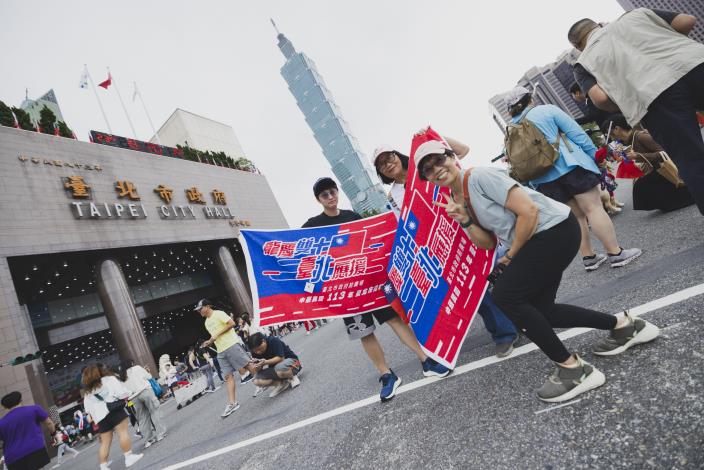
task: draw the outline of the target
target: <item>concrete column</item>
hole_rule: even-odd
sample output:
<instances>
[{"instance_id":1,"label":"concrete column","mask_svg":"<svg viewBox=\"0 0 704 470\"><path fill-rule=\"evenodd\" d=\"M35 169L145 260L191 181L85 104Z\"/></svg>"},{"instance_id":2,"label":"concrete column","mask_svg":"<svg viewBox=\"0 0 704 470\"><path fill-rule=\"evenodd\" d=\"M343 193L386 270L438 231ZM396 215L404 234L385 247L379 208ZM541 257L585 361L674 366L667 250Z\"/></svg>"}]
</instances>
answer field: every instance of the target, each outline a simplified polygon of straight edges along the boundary
<instances>
[{"instance_id":1,"label":"concrete column","mask_svg":"<svg viewBox=\"0 0 704 470\"><path fill-rule=\"evenodd\" d=\"M113 259L105 259L97 263L97 290L103 306L107 320L110 326L120 360L131 359L141 366L148 366L153 375L158 375L158 370L141 325L124 275L118 262Z\"/></svg>"},{"instance_id":2,"label":"concrete column","mask_svg":"<svg viewBox=\"0 0 704 470\"><path fill-rule=\"evenodd\" d=\"M240 275L232 255L227 246L224 245L217 248L215 255L215 261L224 285L236 311L231 312L236 316L244 312L248 312L251 318L253 313L253 304L245 284Z\"/></svg>"}]
</instances>

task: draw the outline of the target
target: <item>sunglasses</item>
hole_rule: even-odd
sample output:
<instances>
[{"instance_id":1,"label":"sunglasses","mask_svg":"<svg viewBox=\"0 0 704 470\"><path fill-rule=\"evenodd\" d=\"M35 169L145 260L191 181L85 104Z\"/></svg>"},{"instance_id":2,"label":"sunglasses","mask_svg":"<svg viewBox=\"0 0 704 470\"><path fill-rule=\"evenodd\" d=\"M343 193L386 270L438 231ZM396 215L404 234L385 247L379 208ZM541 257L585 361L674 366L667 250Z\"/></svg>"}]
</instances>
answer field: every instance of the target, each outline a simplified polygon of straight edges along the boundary
<instances>
[{"instance_id":1,"label":"sunglasses","mask_svg":"<svg viewBox=\"0 0 704 470\"><path fill-rule=\"evenodd\" d=\"M337 189L328 189L330 190L326 190L319 193L318 197L323 199L327 199L332 198L336 196L338 192Z\"/></svg>"},{"instance_id":2,"label":"sunglasses","mask_svg":"<svg viewBox=\"0 0 704 470\"><path fill-rule=\"evenodd\" d=\"M396 158L396 154L394 152L390 152L386 154L385 155L378 158L376 164L377 169L382 169L387 165L393 162Z\"/></svg>"},{"instance_id":3,"label":"sunglasses","mask_svg":"<svg viewBox=\"0 0 704 470\"><path fill-rule=\"evenodd\" d=\"M425 162L421 165L420 170L420 175L421 179L425 180L429 179L427 175L433 171L435 167L440 166L444 164L447 158L447 154L434 154L425 159Z\"/></svg>"}]
</instances>

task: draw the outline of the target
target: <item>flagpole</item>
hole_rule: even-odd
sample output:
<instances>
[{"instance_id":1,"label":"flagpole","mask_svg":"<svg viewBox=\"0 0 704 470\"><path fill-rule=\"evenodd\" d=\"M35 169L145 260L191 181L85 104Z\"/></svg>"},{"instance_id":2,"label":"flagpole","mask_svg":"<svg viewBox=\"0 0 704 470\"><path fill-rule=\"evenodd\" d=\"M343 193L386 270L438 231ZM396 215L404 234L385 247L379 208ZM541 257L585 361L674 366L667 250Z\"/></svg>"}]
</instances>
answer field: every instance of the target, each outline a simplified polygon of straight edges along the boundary
<instances>
[{"instance_id":1,"label":"flagpole","mask_svg":"<svg viewBox=\"0 0 704 470\"><path fill-rule=\"evenodd\" d=\"M135 129L125 106L118 88L114 79L111 75L109 67L108 68L108 75L110 78L117 94L122 107L127 119L132 131L133 135L135 139L137 138Z\"/></svg>"},{"instance_id":2,"label":"flagpole","mask_svg":"<svg viewBox=\"0 0 704 470\"><path fill-rule=\"evenodd\" d=\"M148 119L148 121L151 127L155 138L158 144L161 145L160 139L156 131L151 118L148 112L146 107L142 96L140 91L138 90L136 82L133 82L134 86L134 95L139 97L141 103L145 113Z\"/></svg>"},{"instance_id":3,"label":"flagpole","mask_svg":"<svg viewBox=\"0 0 704 470\"><path fill-rule=\"evenodd\" d=\"M106 123L109 132L112 134L112 130L105 112L98 94L95 85L89 72L86 64L84 64L86 75L91 83L91 87L94 93L100 109Z\"/></svg>"}]
</instances>

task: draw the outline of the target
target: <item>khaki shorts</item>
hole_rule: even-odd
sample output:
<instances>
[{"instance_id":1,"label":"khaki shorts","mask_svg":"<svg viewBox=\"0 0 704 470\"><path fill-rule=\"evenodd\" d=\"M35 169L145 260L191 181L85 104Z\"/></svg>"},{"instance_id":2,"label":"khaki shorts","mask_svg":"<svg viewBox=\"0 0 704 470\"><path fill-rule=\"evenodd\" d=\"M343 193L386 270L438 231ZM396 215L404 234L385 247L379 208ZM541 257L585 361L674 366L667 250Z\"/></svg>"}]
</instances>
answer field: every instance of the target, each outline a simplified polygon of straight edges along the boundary
<instances>
[{"instance_id":1,"label":"khaki shorts","mask_svg":"<svg viewBox=\"0 0 704 470\"><path fill-rule=\"evenodd\" d=\"M241 343L236 343L225 350L217 354L217 358L220 365L222 375L225 376L232 374L245 366L250 362L250 358L248 354L244 349Z\"/></svg>"}]
</instances>

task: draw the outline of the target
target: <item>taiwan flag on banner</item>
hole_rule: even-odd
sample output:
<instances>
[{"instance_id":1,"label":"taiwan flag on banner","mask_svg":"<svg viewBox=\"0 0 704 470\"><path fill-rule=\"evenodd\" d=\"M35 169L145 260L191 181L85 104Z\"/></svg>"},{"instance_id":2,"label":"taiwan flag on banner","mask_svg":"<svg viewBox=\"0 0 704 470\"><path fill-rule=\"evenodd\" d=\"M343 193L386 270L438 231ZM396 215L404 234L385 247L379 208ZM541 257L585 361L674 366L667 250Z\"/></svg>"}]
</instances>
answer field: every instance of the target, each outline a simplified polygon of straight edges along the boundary
<instances>
[{"instance_id":1,"label":"taiwan flag on banner","mask_svg":"<svg viewBox=\"0 0 704 470\"><path fill-rule=\"evenodd\" d=\"M474 245L459 224L445 214L445 210L432 204L433 200L444 201L439 194L444 193L450 194L448 190L420 180L417 176L414 155L418 146L429 140L444 140L436 132L429 128L426 132L413 137L406 189L388 271L389 279L398 295L406 313L407 320L426 354L447 367L454 368L462 344L487 287L486 276L493 270L494 250L482 250Z\"/></svg>"},{"instance_id":2,"label":"taiwan flag on banner","mask_svg":"<svg viewBox=\"0 0 704 470\"><path fill-rule=\"evenodd\" d=\"M284 230L241 230L239 239L243 247L247 263L248 275L253 298L255 322L262 326L323 318L351 316L389 306L394 300L387 300L388 277L386 272L396 229L396 217L390 212L373 217L333 226Z\"/></svg>"}]
</instances>

